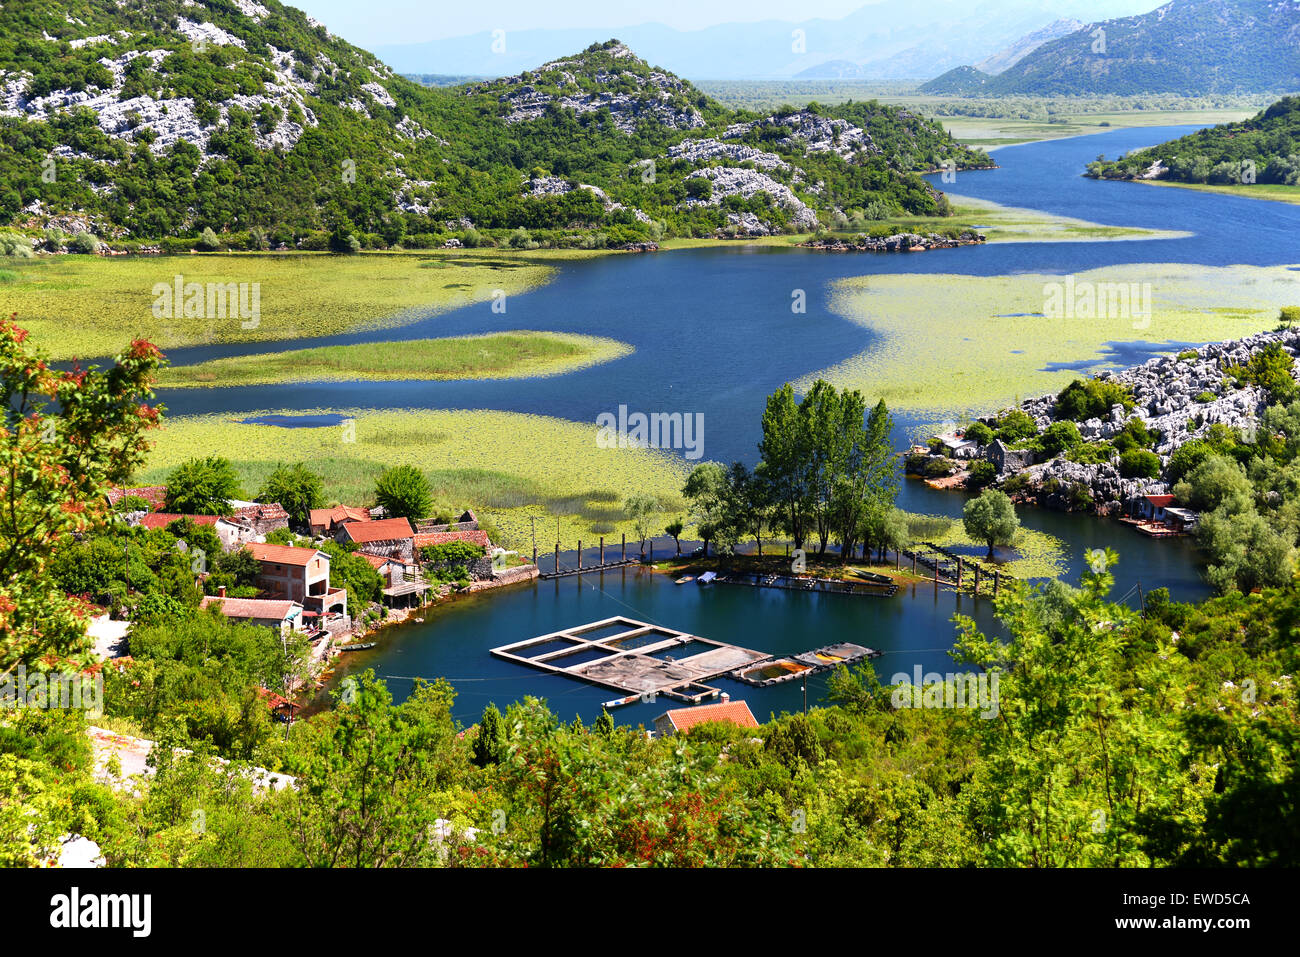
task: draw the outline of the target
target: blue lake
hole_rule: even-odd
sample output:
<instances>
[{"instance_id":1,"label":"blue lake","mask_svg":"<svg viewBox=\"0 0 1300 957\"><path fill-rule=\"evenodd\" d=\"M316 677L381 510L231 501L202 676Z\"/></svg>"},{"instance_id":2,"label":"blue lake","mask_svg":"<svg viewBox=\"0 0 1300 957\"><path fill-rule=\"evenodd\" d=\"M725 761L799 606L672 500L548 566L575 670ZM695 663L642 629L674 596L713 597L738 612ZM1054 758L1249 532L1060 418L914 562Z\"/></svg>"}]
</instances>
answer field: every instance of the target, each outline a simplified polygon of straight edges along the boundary
<instances>
[{"instance_id":1,"label":"blue lake","mask_svg":"<svg viewBox=\"0 0 1300 957\"><path fill-rule=\"evenodd\" d=\"M159 395L172 415L302 409L467 408L528 412L587 422L624 404L632 409L704 413L704 454L710 460L754 462L764 397L782 384L873 347L874 335L826 308L830 284L845 277L881 273L950 273L979 276L1026 272L1071 273L1109 265L1145 262L1276 265L1300 263L1300 207L1168 188L1088 180L1080 175L1086 162L1183 135L1192 127L1141 128L997 150L997 170L959 173L954 184L934 184L952 193L1112 225L1186 231L1188 238L1152 241L1002 244L909 255L838 255L786 248L728 246L560 263L553 282L509 301L504 316L483 304L421 319L398 329L294 342L283 347L421 338L511 329L553 330L609 336L633 345L635 353L617 361L555 378L518 381L342 383L170 391ZM950 671L951 615L960 609L993 629L989 603L926 588L888 601L801 595L744 588L676 586L658 574L631 571L523 586L451 602L420 623L389 632L378 650L351 655L346 667L375 667L401 698L413 676L452 678L460 694L457 715L470 722L490 699L502 705L529 693L549 698L559 713L591 719L614 693L491 659L486 649L618 613L770 652L799 652L842 639L885 650L877 669L885 679L918 663L928 670ZM1138 588L1169 587L1175 598L1192 599L1206 595L1188 542L1149 540L1116 523L1036 510L1021 510L1024 525L1052 533L1069 543L1069 578L1076 577L1088 548L1110 546L1122 553L1117 594L1135 602ZM719 685L750 701L759 716L801 705L802 689L794 684L762 689ZM907 481L899 504L911 510L958 515L964 498ZM1183 343L1113 343L1099 360L1121 367ZM173 350L175 364L278 348L263 344ZM615 714L619 721L650 722L657 706L637 704ZM791 314L791 296L799 288L807 293L807 314ZM903 445L916 419L898 415L898 444ZM809 681L809 703L822 698L824 677ZM1057 368L1088 368L1072 359Z\"/></svg>"}]
</instances>

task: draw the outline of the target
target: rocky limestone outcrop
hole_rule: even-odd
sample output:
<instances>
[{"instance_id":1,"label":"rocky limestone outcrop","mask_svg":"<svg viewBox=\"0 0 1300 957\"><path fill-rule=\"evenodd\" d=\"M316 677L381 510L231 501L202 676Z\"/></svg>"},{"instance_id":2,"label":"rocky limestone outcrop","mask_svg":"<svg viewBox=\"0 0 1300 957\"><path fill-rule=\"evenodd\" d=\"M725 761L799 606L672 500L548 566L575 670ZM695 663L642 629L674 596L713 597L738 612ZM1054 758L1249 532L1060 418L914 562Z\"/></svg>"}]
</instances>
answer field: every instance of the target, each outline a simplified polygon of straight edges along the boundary
<instances>
[{"instance_id":1,"label":"rocky limestone outcrop","mask_svg":"<svg viewBox=\"0 0 1300 957\"><path fill-rule=\"evenodd\" d=\"M710 167L692 172L687 178L704 178L710 181L713 191L708 199L689 198L679 205L684 208L695 206L717 206L728 196L740 196L748 200L761 191L767 194L790 214L792 223L799 229L813 228L817 222L816 213L796 196L789 187L756 170L731 167ZM753 213L730 215L736 220L731 225L749 229L753 235L766 235L772 228Z\"/></svg>"},{"instance_id":2,"label":"rocky limestone outcrop","mask_svg":"<svg viewBox=\"0 0 1300 957\"><path fill-rule=\"evenodd\" d=\"M1294 358L1300 354L1300 329L1262 333L1236 340L1212 344L1174 356L1161 356L1125 370L1102 372L1096 379L1128 387L1136 405L1129 411L1117 403L1106 416L1075 423L1084 442L1108 441L1122 432L1129 421L1137 420L1157 436L1152 449L1160 458L1163 472L1174 452L1187 442L1204 437L1212 426L1221 425L1252 436L1269 397L1256 384L1239 385L1228 369L1248 364L1255 353L1277 343ZM1100 513L1112 512L1139 495L1168 493L1169 485L1161 479L1122 478L1114 462L1083 464L1058 457L999 475L999 485L1010 481L1021 490L1039 494L1042 504L1068 507L1069 490L1077 486L1086 490ZM1055 421L1052 412L1058 396L1051 394L1027 400L1019 407L1033 419L1040 434ZM995 425L995 415L982 419L986 424Z\"/></svg>"}]
</instances>

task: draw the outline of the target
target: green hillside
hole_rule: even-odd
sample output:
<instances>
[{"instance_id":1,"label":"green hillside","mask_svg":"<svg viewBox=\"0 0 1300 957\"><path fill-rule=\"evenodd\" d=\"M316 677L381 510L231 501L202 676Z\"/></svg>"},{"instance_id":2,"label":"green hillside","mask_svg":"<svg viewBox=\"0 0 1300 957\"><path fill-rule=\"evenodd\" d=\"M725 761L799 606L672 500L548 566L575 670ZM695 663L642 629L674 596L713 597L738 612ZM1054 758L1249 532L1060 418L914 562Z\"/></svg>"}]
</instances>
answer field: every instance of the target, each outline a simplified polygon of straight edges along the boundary
<instances>
[{"instance_id":1,"label":"green hillside","mask_svg":"<svg viewBox=\"0 0 1300 957\"><path fill-rule=\"evenodd\" d=\"M1212 127L1160 145L1135 151L1115 161L1099 161L1088 164L1087 176L1108 179L1153 179L1187 183L1235 184L1252 183L1300 186L1300 97L1285 97L1249 120Z\"/></svg>"},{"instance_id":2,"label":"green hillside","mask_svg":"<svg viewBox=\"0 0 1300 957\"><path fill-rule=\"evenodd\" d=\"M726 109L684 80L652 67L614 40L519 76L464 86L424 87L394 74L373 56L332 35L301 12L271 0L74 0L54 7L42 0L9 0L0 9L0 222L25 229L86 224L106 238L141 240L194 236L210 228L228 245L296 245L314 249L355 236L362 246L495 241L609 246L675 235L754 234L807 230L836 211L870 210L872 217L946 214L947 202L917 175L952 160L961 168L988 164L985 154L959 146L945 131L904 110L868 103L751 113Z\"/></svg>"}]
</instances>

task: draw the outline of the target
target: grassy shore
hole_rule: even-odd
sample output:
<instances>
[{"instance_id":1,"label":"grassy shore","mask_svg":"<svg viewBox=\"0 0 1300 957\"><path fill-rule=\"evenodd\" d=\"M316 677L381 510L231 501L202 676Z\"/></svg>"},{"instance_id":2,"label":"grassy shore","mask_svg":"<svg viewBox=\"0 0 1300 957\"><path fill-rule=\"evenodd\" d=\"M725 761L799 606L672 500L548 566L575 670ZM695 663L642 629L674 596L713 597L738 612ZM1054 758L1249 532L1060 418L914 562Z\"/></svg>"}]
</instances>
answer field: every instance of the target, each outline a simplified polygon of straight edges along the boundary
<instances>
[{"instance_id":1,"label":"grassy shore","mask_svg":"<svg viewBox=\"0 0 1300 957\"><path fill-rule=\"evenodd\" d=\"M1149 284L1150 319L1131 313L1108 318L1046 317L1049 289L1060 289L1067 277L1035 274L983 277L951 275L892 275L851 277L833 285L831 309L882 336L872 349L800 380L795 387L803 391L819 376L841 387L859 388L873 400L882 396L892 408L927 413L939 419L994 411L1028 397L1056 391L1074 379L1110 366L1132 364L1106 356L1111 343L1139 343L1145 351L1177 351L1181 343L1205 344L1266 330L1276 325L1279 306L1300 303L1300 276L1285 267L1207 267L1172 264L1129 264L1074 274L1075 289L1086 283Z\"/></svg>"},{"instance_id":2,"label":"grassy shore","mask_svg":"<svg viewBox=\"0 0 1300 957\"><path fill-rule=\"evenodd\" d=\"M368 381L526 378L558 375L632 354L632 347L612 339L565 333L514 331L482 335L323 347L225 358L161 371L157 385L164 388L199 387L223 387L331 380Z\"/></svg>"},{"instance_id":3,"label":"grassy shore","mask_svg":"<svg viewBox=\"0 0 1300 957\"><path fill-rule=\"evenodd\" d=\"M498 297L517 295L548 281L555 273L544 257L455 252L444 253L369 253L347 256L308 253L101 257L68 255L7 263L5 269L13 277L0 285L0 309L5 316L17 312L17 320L55 359L111 355L138 338L147 338L163 349L196 344L269 341L313 337L399 326L415 319ZM259 313L255 320L241 317L237 308L226 307L226 318L184 315L183 303L156 316L157 284L173 287L177 276L187 283L240 283L256 284Z\"/></svg>"},{"instance_id":4,"label":"grassy shore","mask_svg":"<svg viewBox=\"0 0 1300 957\"><path fill-rule=\"evenodd\" d=\"M1014 548L999 548L996 565L1004 572L1021 579L1056 578L1065 572L1065 543L1048 533L1021 528ZM746 554L727 556L672 556L656 563L655 569L675 576L685 574L697 575L709 570L720 571L727 569L760 570L775 573L789 573L788 542L778 537L764 542L764 556L756 556L752 540L741 544ZM806 553L804 575L853 581L860 570L886 575L902 587L932 581L932 573L921 567L914 576L909 561L897 569L891 554L884 563L858 559L842 564L837 554L829 553L823 558L816 554L816 542L805 543ZM928 541L986 565L987 547L969 538L960 519L917 513L905 513L914 542ZM662 542L656 546L656 555L662 555Z\"/></svg>"},{"instance_id":5,"label":"grassy shore","mask_svg":"<svg viewBox=\"0 0 1300 957\"><path fill-rule=\"evenodd\" d=\"M1027 209L1003 206L996 203L948 193L957 220L974 224L976 229L985 235L989 243L1024 242L1088 242L1185 238L1189 233L1167 230L1155 230L1133 227L1107 226L1083 220ZM958 174L958 178L977 174Z\"/></svg>"},{"instance_id":6,"label":"grassy shore","mask_svg":"<svg viewBox=\"0 0 1300 957\"><path fill-rule=\"evenodd\" d=\"M1300 186L1288 186L1280 184L1205 184L1185 183L1166 180L1134 180L1149 185L1176 187L1195 191L1253 199L1283 202L1300 205Z\"/></svg>"},{"instance_id":7,"label":"grassy shore","mask_svg":"<svg viewBox=\"0 0 1300 957\"><path fill-rule=\"evenodd\" d=\"M219 453L231 459L248 495L255 494L265 476L280 462L303 462L324 477L326 499L353 505L372 504L375 479L389 465L411 464L423 469L433 485L435 501L455 509L472 508L503 531L508 546L531 549L534 518L539 548L552 547L558 534L563 547L571 549L578 539L594 544L598 535L633 534L623 514L623 500L633 491L656 496L665 506L656 529L681 512L680 490L688 470L682 459L652 449L599 448L596 426L540 416L491 411L360 410L319 410L315 413L267 412L238 417L214 415L170 418L152 437L156 445L138 479L143 484L164 480L169 471L187 458ZM242 418L323 413L344 415L350 422L319 427L295 428L240 422Z\"/></svg>"}]
</instances>

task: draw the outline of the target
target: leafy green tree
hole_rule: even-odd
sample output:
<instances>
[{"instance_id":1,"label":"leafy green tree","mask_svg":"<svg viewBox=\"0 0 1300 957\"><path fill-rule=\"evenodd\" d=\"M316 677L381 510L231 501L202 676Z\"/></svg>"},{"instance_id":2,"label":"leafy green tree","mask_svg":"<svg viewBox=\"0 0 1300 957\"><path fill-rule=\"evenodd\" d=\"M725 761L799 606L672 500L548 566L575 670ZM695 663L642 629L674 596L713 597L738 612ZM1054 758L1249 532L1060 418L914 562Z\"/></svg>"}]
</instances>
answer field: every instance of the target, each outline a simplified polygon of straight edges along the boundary
<instances>
[{"instance_id":1,"label":"leafy green tree","mask_svg":"<svg viewBox=\"0 0 1300 957\"><path fill-rule=\"evenodd\" d=\"M1020 524L1011 500L1005 493L995 489L986 489L983 493L967 502L963 509L963 522L967 535L988 545L987 559L993 560L995 546L1000 545L1008 546L1014 543Z\"/></svg>"},{"instance_id":2,"label":"leafy green tree","mask_svg":"<svg viewBox=\"0 0 1300 957\"><path fill-rule=\"evenodd\" d=\"M0 472L0 544L0 680L20 664L40 671L47 656L79 658L88 648L84 620L76 613L77 603L56 587L49 574L52 557L98 519L108 486L126 484L133 470L143 463L147 449L144 433L157 422L158 410L149 406L152 380L161 356L150 344L138 340L107 369L57 372L25 344L27 333L10 321L0 324L0 405L5 411L0 437L5 462Z\"/></svg>"},{"instance_id":3,"label":"leafy green tree","mask_svg":"<svg viewBox=\"0 0 1300 957\"><path fill-rule=\"evenodd\" d=\"M278 503L288 512L291 522L302 529L309 525L310 511L325 505L322 477L300 462L292 465L280 463L265 479L257 495L258 501L266 503Z\"/></svg>"},{"instance_id":4,"label":"leafy green tree","mask_svg":"<svg viewBox=\"0 0 1300 957\"><path fill-rule=\"evenodd\" d=\"M379 505L383 507L388 517L404 517L412 521L421 519L428 515L433 506L432 492L428 480L422 471L413 465L399 465L385 470L376 482L376 498Z\"/></svg>"},{"instance_id":5,"label":"leafy green tree","mask_svg":"<svg viewBox=\"0 0 1300 957\"><path fill-rule=\"evenodd\" d=\"M674 518L664 529L665 533L671 536L674 540L677 555L681 555L680 536L684 530L684 524L681 518Z\"/></svg>"},{"instance_id":6,"label":"leafy green tree","mask_svg":"<svg viewBox=\"0 0 1300 957\"><path fill-rule=\"evenodd\" d=\"M505 730L501 714L495 704L490 703L484 710L479 723L477 735L474 739L472 748L474 764L481 768L500 763L506 757L507 747Z\"/></svg>"},{"instance_id":7,"label":"leafy green tree","mask_svg":"<svg viewBox=\"0 0 1300 957\"><path fill-rule=\"evenodd\" d=\"M633 524L634 531L640 541L640 554L644 558L646 541L652 530L652 517L659 512L659 501L653 496L644 494L633 494L627 498L623 506L624 514Z\"/></svg>"},{"instance_id":8,"label":"leafy green tree","mask_svg":"<svg viewBox=\"0 0 1300 957\"><path fill-rule=\"evenodd\" d=\"M718 463L706 462L695 466L689 475L683 489L683 494L691 508L697 531L703 541L706 556L710 543L726 536L725 506L728 493L728 474L726 469Z\"/></svg>"},{"instance_id":9,"label":"leafy green tree","mask_svg":"<svg viewBox=\"0 0 1300 957\"><path fill-rule=\"evenodd\" d=\"M167 511L190 515L230 515L233 510L230 501L242 498L243 492L240 482L230 461L223 457L214 455L187 460L170 472L166 479L167 491L164 505Z\"/></svg>"}]
</instances>

